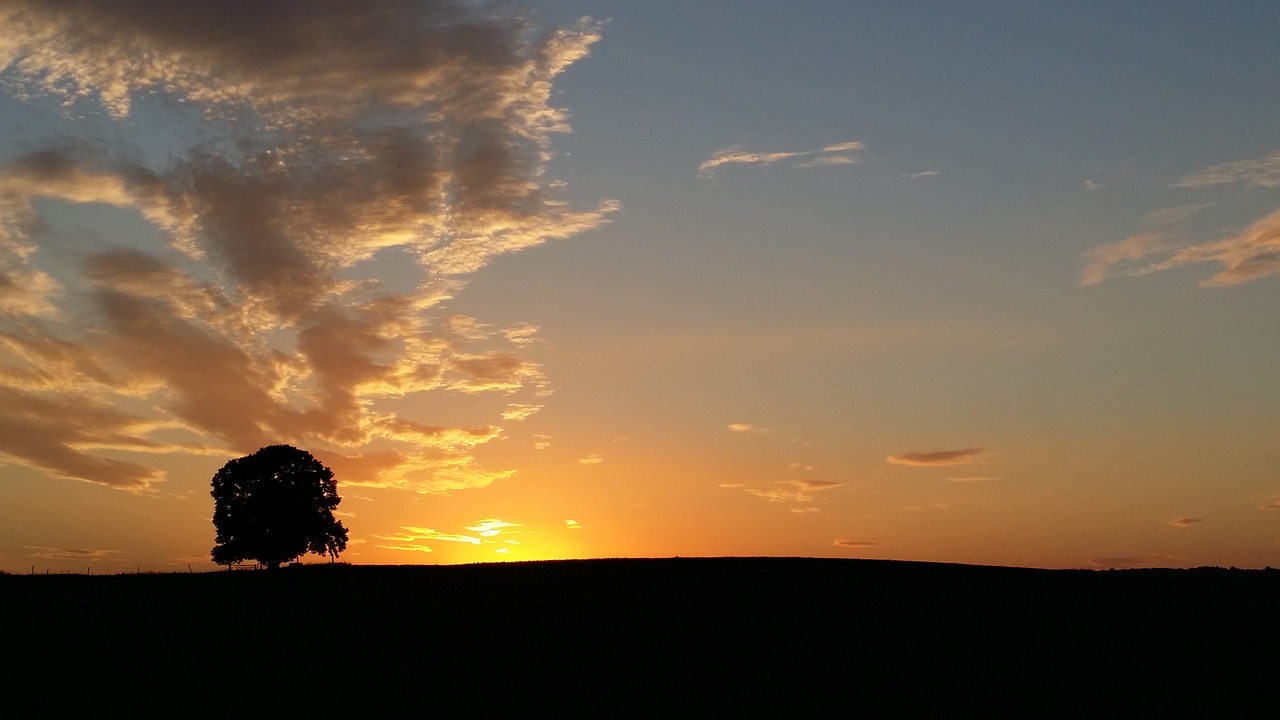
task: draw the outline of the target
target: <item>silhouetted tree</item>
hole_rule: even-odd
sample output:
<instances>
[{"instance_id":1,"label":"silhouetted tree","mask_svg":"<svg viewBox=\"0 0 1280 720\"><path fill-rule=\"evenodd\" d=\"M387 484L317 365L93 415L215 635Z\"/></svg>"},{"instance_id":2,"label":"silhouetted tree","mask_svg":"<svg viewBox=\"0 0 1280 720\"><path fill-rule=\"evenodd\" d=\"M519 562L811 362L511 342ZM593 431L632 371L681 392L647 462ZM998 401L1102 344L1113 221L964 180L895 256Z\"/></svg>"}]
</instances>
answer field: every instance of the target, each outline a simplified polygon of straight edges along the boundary
<instances>
[{"instance_id":1,"label":"silhouetted tree","mask_svg":"<svg viewBox=\"0 0 1280 720\"><path fill-rule=\"evenodd\" d=\"M213 521L216 529L216 543L211 552L214 563L227 565L252 559L273 569L308 552L335 557L346 548L347 530L332 514L340 502L333 472L307 452L288 445L267 446L250 455L229 461L213 476L211 493L215 502Z\"/></svg>"}]
</instances>

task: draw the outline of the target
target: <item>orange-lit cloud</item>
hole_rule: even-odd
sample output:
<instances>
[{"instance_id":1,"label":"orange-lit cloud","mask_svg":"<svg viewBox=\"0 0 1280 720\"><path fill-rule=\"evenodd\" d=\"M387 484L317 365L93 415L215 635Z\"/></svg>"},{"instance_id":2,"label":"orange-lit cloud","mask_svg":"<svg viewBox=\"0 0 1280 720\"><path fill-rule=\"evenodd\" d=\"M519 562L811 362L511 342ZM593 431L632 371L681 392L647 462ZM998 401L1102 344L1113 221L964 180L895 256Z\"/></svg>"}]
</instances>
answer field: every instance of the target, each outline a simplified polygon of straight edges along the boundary
<instances>
[{"instance_id":1,"label":"orange-lit cloud","mask_svg":"<svg viewBox=\"0 0 1280 720\"><path fill-rule=\"evenodd\" d=\"M582 526L575 520L568 519L564 521L565 527L568 529L581 529Z\"/></svg>"},{"instance_id":2,"label":"orange-lit cloud","mask_svg":"<svg viewBox=\"0 0 1280 720\"><path fill-rule=\"evenodd\" d=\"M974 461L984 448L975 447L953 450L943 450L923 452L909 452L890 456L886 458L887 462L894 464L913 466L931 466L965 464Z\"/></svg>"},{"instance_id":3,"label":"orange-lit cloud","mask_svg":"<svg viewBox=\"0 0 1280 720\"><path fill-rule=\"evenodd\" d=\"M1230 286L1280 273L1280 209L1258 220L1240 232L1222 239L1183 247L1175 251L1169 259L1143 268L1137 274L1147 274L1178 267L1206 262L1216 263L1222 267L1217 273L1201 282L1201 286L1212 287Z\"/></svg>"},{"instance_id":4,"label":"orange-lit cloud","mask_svg":"<svg viewBox=\"0 0 1280 720\"><path fill-rule=\"evenodd\" d=\"M757 432L759 429L751 423L734 422L736 423L730 423L727 427L730 432L739 433Z\"/></svg>"},{"instance_id":5,"label":"orange-lit cloud","mask_svg":"<svg viewBox=\"0 0 1280 720\"><path fill-rule=\"evenodd\" d=\"M1173 187L1194 188L1239 182L1259 187L1270 188L1280 187L1280 151L1265 158L1235 161L1221 163L1182 178L1174 183Z\"/></svg>"},{"instance_id":6,"label":"orange-lit cloud","mask_svg":"<svg viewBox=\"0 0 1280 720\"><path fill-rule=\"evenodd\" d=\"M0 63L6 88L50 112L95 115L100 109L125 137L144 103L180 130L153 162L133 147L85 142L40 148L0 164L0 390L7 423L22 423L22 434L0 430L0 459L58 476L142 491L164 476L128 453L199 452L234 456L277 441L302 445L332 464L341 482L429 491L482 486L512 472L480 468L472 451L541 407L517 396L488 427L457 427L427 416L421 393L494 393L539 397L548 391L540 366L519 353L537 339L535 326L493 327L440 309L492 258L599 227L618 205L573 208L558 196L560 184L544 174L553 134L569 130L564 111L549 104L554 78L599 40L599 25L588 21L537 36L523 19L456 2L249 3L231 13L217 0L159 3L140 0L62 5L15 1L0 4ZM75 256L44 241L60 207L103 204L135 215L155 233L88 245ZM160 442L160 430L208 438L207 444ZM198 109L198 119L171 108Z\"/></svg>"},{"instance_id":7,"label":"orange-lit cloud","mask_svg":"<svg viewBox=\"0 0 1280 720\"><path fill-rule=\"evenodd\" d=\"M1221 287L1235 285L1280 273L1280 209L1254 222L1243 230L1218 240L1179 246L1175 239L1159 234L1141 234L1113 243L1096 246L1084 253L1085 266L1081 275L1081 284L1085 286L1095 285L1114 275L1138 276L1201 263L1217 263L1221 270L1199 284L1208 287ZM1168 255L1164 260L1138 265L1137 261L1153 255Z\"/></svg>"},{"instance_id":8,"label":"orange-lit cloud","mask_svg":"<svg viewBox=\"0 0 1280 720\"><path fill-rule=\"evenodd\" d=\"M1165 251L1170 247L1170 240L1162 235L1148 233L1128 237L1117 242L1095 246L1083 253L1084 265L1080 279L1080 284L1087 287L1099 284L1108 277L1115 274L1127 263L1139 260L1153 253ZM1131 269L1123 274L1135 274Z\"/></svg>"},{"instance_id":9,"label":"orange-lit cloud","mask_svg":"<svg viewBox=\"0 0 1280 720\"><path fill-rule=\"evenodd\" d=\"M816 167L828 165L855 164L858 160L848 153L855 153L864 149L865 145L857 140L828 145L818 150L782 152L752 152L735 145L717 150L699 165L698 174L706 176L713 175L716 169L726 165L736 164L758 166L766 166L788 160L798 160L794 167ZM837 155L831 153L847 153Z\"/></svg>"},{"instance_id":10,"label":"orange-lit cloud","mask_svg":"<svg viewBox=\"0 0 1280 720\"><path fill-rule=\"evenodd\" d=\"M1000 477L984 476L970 476L966 477L952 477L946 478L946 482L959 483L970 483L991 482L1000 480Z\"/></svg>"},{"instance_id":11,"label":"orange-lit cloud","mask_svg":"<svg viewBox=\"0 0 1280 720\"><path fill-rule=\"evenodd\" d=\"M511 404L502 413L503 419L515 421L521 421L526 419L536 413L543 407L542 405L522 404Z\"/></svg>"},{"instance_id":12,"label":"orange-lit cloud","mask_svg":"<svg viewBox=\"0 0 1280 720\"><path fill-rule=\"evenodd\" d=\"M598 455L593 454L593 455L586 456L578 459L577 462L584 465L594 465L604 463L604 458Z\"/></svg>"},{"instance_id":13,"label":"orange-lit cloud","mask_svg":"<svg viewBox=\"0 0 1280 720\"><path fill-rule=\"evenodd\" d=\"M1187 527L1203 522L1202 518L1179 517L1169 520L1168 524L1175 527Z\"/></svg>"},{"instance_id":14,"label":"orange-lit cloud","mask_svg":"<svg viewBox=\"0 0 1280 720\"><path fill-rule=\"evenodd\" d=\"M520 523L509 523L496 518L489 518L480 521L472 526L468 526L466 529L476 533L483 537L493 537L506 532L508 528L521 527Z\"/></svg>"},{"instance_id":15,"label":"orange-lit cloud","mask_svg":"<svg viewBox=\"0 0 1280 720\"><path fill-rule=\"evenodd\" d=\"M879 545L879 543L866 541L862 541L842 538L843 539L838 539L833 542L833 546L844 548L851 548L855 549L860 548L874 547Z\"/></svg>"},{"instance_id":16,"label":"orange-lit cloud","mask_svg":"<svg viewBox=\"0 0 1280 720\"><path fill-rule=\"evenodd\" d=\"M1269 510L1280 510L1280 495L1273 495L1270 502L1265 502L1259 506L1260 509Z\"/></svg>"}]
</instances>

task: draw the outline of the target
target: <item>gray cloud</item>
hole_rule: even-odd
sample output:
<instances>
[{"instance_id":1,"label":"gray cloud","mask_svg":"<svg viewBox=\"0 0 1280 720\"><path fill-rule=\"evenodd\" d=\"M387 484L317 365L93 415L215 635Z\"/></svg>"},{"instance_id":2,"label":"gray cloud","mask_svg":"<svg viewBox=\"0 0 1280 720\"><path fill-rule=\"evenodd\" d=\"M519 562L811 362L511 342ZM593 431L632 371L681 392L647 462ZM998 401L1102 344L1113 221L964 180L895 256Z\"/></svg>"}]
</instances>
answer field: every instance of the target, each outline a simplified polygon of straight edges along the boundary
<instances>
[{"instance_id":1,"label":"gray cloud","mask_svg":"<svg viewBox=\"0 0 1280 720\"><path fill-rule=\"evenodd\" d=\"M887 463L914 466L956 465L972 462L977 456L983 452L983 448L973 447L954 450L943 450L923 452L909 452L886 457Z\"/></svg>"},{"instance_id":2,"label":"gray cloud","mask_svg":"<svg viewBox=\"0 0 1280 720\"><path fill-rule=\"evenodd\" d=\"M0 0L0 66L8 92L56 112L91 117L101 108L116 137L128 137L133 116L143 109L180 131L162 154L139 151L152 137L132 136L137 146L67 143L27 154L0 166L0 391L9 401L6 422L25 422L21 441L0 442L0 456L60 476L141 490L163 477L143 463L98 456L100 448L136 452L217 452L207 447L164 444L150 439L158 428L185 428L239 454L273 441L306 445L334 466L344 482L433 490L475 487L512 473L479 468L470 451L502 433L499 427L466 428L428 422L401 402L423 392L541 392L546 383L539 366L519 356L537 329L460 323L440 307L493 258L599 227L617 206L611 201L576 210L557 196L557 183L544 175L554 133L568 131L565 111L548 104L554 78L600 38L593 22L539 33L520 16L460 2L389 0L308 4L219 0L50 3ZM74 259L44 241L45 226L57 219L44 200L59 204L101 203L138 214L161 238L113 238L116 248L88 242ZM123 398L144 400L139 417L112 409ZM197 121L173 107L199 110Z\"/></svg>"}]
</instances>

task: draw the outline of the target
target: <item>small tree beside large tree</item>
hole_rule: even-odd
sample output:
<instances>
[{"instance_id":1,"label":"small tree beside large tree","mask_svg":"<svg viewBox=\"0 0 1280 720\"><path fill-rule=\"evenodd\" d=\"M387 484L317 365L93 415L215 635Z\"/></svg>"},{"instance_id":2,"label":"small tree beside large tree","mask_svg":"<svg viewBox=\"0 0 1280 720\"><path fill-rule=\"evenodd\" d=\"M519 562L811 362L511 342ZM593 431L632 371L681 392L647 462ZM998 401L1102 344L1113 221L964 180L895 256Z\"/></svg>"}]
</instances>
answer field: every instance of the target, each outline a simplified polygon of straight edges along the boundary
<instances>
[{"instance_id":1,"label":"small tree beside large tree","mask_svg":"<svg viewBox=\"0 0 1280 720\"><path fill-rule=\"evenodd\" d=\"M342 499L337 495L333 472L307 452L288 445L267 446L250 455L229 461L213 476L211 493L215 503L213 520L216 531L216 543L211 553L214 562L222 566L252 560L273 569L310 552L335 558L347 546L347 530L332 514Z\"/></svg>"}]
</instances>

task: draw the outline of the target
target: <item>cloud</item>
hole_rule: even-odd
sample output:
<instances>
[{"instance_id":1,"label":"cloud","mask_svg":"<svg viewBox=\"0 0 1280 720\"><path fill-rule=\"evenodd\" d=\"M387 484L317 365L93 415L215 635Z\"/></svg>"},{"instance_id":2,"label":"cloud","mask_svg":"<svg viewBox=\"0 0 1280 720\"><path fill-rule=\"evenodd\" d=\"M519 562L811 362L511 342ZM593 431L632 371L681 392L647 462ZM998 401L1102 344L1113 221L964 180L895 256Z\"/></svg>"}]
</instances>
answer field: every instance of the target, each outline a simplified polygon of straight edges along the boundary
<instances>
[{"instance_id":1,"label":"cloud","mask_svg":"<svg viewBox=\"0 0 1280 720\"><path fill-rule=\"evenodd\" d=\"M836 547L857 549L858 548L865 548L878 546L880 543L841 538L834 541L833 543Z\"/></svg>"},{"instance_id":2,"label":"cloud","mask_svg":"<svg viewBox=\"0 0 1280 720\"><path fill-rule=\"evenodd\" d=\"M1227 162L1215 165L1201 171L1182 178L1173 184L1173 187L1196 188L1239 182L1258 187L1269 188L1280 187L1280 151L1265 158Z\"/></svg>"},{"instance_id":3,"label":"cloud","mask_svg":"<svg viewBox=\"0 0 1280 720\"><path fill-rule=\"evenodd\" d=\"M1175 527L1187 527L1203 522L1203 518L1196 518L1180 517L1169 520L1168 524Z\"/></svg>"},{"instance_id":4,"label":"cloud","mask_svg":"<svg viewBox=\"0 0 1280 720\"><path fill-rule=\"evenodd\" d=\"M543 407L542 405L522 404L509 404L502 414L503 419L514 421L522 421L535 414Z\"/></svg>"},{"instance_id":5,"label":"cloud","mask_svg":"<svg viewBox=\"0 0 1280 720\"><path fill-rule=\"evenodd\" d=\"M29 552L27 556L40 559L91 562L107 560L112 556L121 551L111 550L80 548L56 548L37 546L24 546Z\"/></svg>"},{"instance_id":6,"label":"cloud","mask_svg":"<svg viewBox=\"0 0 1280 720\"><path fill-rule=\"evenodd\" d=\"M566 529L581 529L582 526L575 520L568 519L564 521Z\"/></svg>"},{"instance_id":7,"label":"cloud","mask_svg":"<svg viewBox=\"0 0 1280 720\"><path fill-rule=\"evenodd\" d=\"M1170 247L1171 241L1163 235L1150 233L1129 236L1121 241L1096 246L1083 253L1084 264L1079 283L1086 287L1095 286L1117 272L1116 268L1154 253L1164 251ZM1135 274L1131 269L1124 274Z\"/></svg>"},{"instance_id":8,"label":"cloud","mask_svg":"<svg viewBox=\"0 0 1280 720\"><path fill-rule=\"evenodd\" d=\"M1160 227L1177 224L1181 222L1191 215L1204 209L1212 207L1215 203L1203 203L1174 206L1147 213L1139 220L1140 224L1147 227Z\"/></svg>"},{"instance_id":9,"label":"cloud","mask_svg":"<svg viewBox=\"0 0 1280 720\"><path fill-rule=\"evenodd\" d=\"M560 183L546 175L554 134L569 131L566 112L549 104L555 78L600 39L599 25L589 20L541 33L519 16L464 2L242 3L232 13L218 0L49 4L12 0L0 3L2 87L18 98L87 126L80 136L116 138L38 148L0 164L0 390L8 423L23 423L22 435L0 431L0 458L54 475L140 491L164 478L136 453L242 454L276 441L302 445L325 457L344 483L434 491L482 486L513 471L482 469L473 448L502 435L500 426L458 427L430 418L422 393L547 394L542 367L521 355L538 331L526 322L499 328L443 311L442 305L493 258L592 230L608 221L616 202L575 209L561 197ZM113 230L71 249L55 242L62 208L91 204L129 213L152 231L135 235ZM541 407L515 396L498 422L517 422ZM161 432L208 439L200 442L161 442Z\"/></svg>"},{"instance_id":10,"label":"cloud","mask_svg":"<svg viewBox=\"0 0 1280 720\"><path fill-rule=\"evenodd\" d=\"M940 176L941 172L936 170L927 170L925 171L902 175L903 178L914 179Z\"/></svg>"},{"instance_id":11,"label":"cloud","mask_svg":"<svg viewBox=\"0 0 1280 720\"><path fill-rule=\"evenodd\" d=\"M1002 478L989 476L970 476L966 477L952 477L946 478L946 482L959 483L971 483L992 482L1000 480Z\"/></svg>"},{"instance_id":12,"label":"cloud","mask_svg":"<svg viewBox=\"0 0 1280 720\"><path fill-rule=\"evenodd\" d=\"M825 146L819 151L824 153L831 152L840 152L859 151L865 149L865 144L859 141L849 141Z\"/></svg>"},{"instance_id":13,"label":"cloud","mask_svg":"<svg viewBox=\"0 0 1280 720\"><path fill-rule=\"evenodd\" d=\"M800 480L793 480L767 484L765 488L753 487L746 487L745 491L754 496L763 498L772 503L808 503L814 501L814 493L825 491L843 485L843 483L828 481ZM734 485L722 484L721 487L737 487Z\"/></svg>"},{"instance_id":14,"label":"cloud","mask_svg":"<svg viewBox=\"0 0 1280 720\"><path fill-rule=\"evenodd\" d=\"M819 512L820 508L812 506L804 506L802 507L793 507L788 510L791 512L797 514L805 514Z\"/></svg>"},{"instance_id":15,"label":"cloud","mask_svg":"<svg viewBox=\"0 0 1280 720\"><path fill-rule=\"evenodd\" d=\"M801 480L794 480L789 483L807 491L819 491L826 490L841 486L844 483L829 481Z\"/></svg>"},{"instance_id":16,"label":"cloud","mask_svg":"<svg viewBox=\"0 0 1280 720\"><path fill-rule=\"evenodd\" d=\"M494 518L489 518L477 522L474 526L469 526L465 529L478 533L481 537L493 537L506 532L508 528L521 527L522 525L518 523L510 523Z\"/></svg>"},{"instance_id":17,"label":"cloud","mask_svg":"<svg viewBox=\"0 0 1280 720\"><path fill-rule=\"evenodd\" d=\"M1280 494L1271 496L1271 502L1265 502L1261 505L1259 507L1264 510L1280 510Z\"/></svg>"},{"instance_id":18,"label":"cloud","mask_svg":"<svg viewBox=\"0 0 1280 720\"><path fill-rule=\"evenodd\" d=\"M909 452L898 455L893 455L886 458L887 462L894 464L914 466L931 466L964 464L974 461L979 454L983 452L983 448L973 447L954 450L943 450L924 452Z\"/></svg>"},{"instance_id":19,"label":"cloud","mask_svg":"<svg viewBox=\"0 0 1280 720\"><path fill-rule=\"evenodd\" d=\"M794 167L801 168L807 168L856 164L859 161L855 158L848 156L834 155L836 156L824 156L796 163Z\"/></svg>"},{"instance_id":20,"label":"cloud","mask_svg":"<svg viewBox=\"0 0 1280 720\"><path fill-rule=\"evenodd\" d=\"M1244 230L1214 241L1178 246L1169 238L1158 234L1135 235L1113 244L1100 245L1084 253L1085 264L1080 283L1085 286L1096 285L1110 275L1121 274L1133 276L1150 274L1162 271L1206 262L1217 263L1222 269L1199 284L1206 287L1222 287L1235 285L1280 273L1280 209L1252 223ZM1137 266L1133 262L1154 254L1169 255L1165 260Z\"/></svg>"},{"instance_id":21,"label":"cloud","mask_svg":"<svg viewBox=\"0 0 1280 720\"><path fill-rule=\"evenodd\" d=\"M792 167L814 167L853 164L858 160L850 155L832 155L828 153L847 153L861 151L865 146L861 141L848 141L829 145L817 150L782 152L757 152L747 151L736 145L717 150L699 165L698 174L705 176L712 176L716 169L723 166L735 164L757 166L766 166L789 160L798 160Z\"/></svg>"},{"instance_id":22,"label":"cloud","mask_svg":"<svg viewBox=\"0 0 1280 720\"><path fill-rule=\"evenodd\" d=\"M1242 231L1219 240L1187 246L1174 251L1172 257L1162 262L1152 264L1139 270L1137 274L1147 274L1178 267L1206 262L1212 262L1221 265L1221 270L1199 284L1208 287L1225 287L1254 280L1280 272L1280 209L1256 221Z\"/></svg>"},{"instance_id":23,"label":"cloud","mask_svg":"<svg viewBox=\"0 0 1280 720\"><path fill-rule=\"evenodd\" d=\"M594 465L604 463L604 458L596 454L592 454L578 459L577 462L584 465Z\"/></svg>"},{"instance_id":24,"label":"cloud","mask_svg":"<svg viewBox=\"0 0 1280 720\"><path fill-rule=\"evenodd\" d=\"M376 548L409 552L433 552L432 548L424 543L439 541L478 545L482 542L480 538L468 535L442 533L430 528L407 526L402 526L400 532L390 536L376 535L372 537L385 542L375 545Z\"/></svg>"},{"instance_id":25,"label":"cloud","mask_svg":"<svg viewBox=\"0 0 1280 720\"><path fill-rule=\"evenodd\" d=\"M760 431L761 429L750 423L730 423L727 427L730 432L737 433L747 433Z\"/></svg>"}]
</instances>

